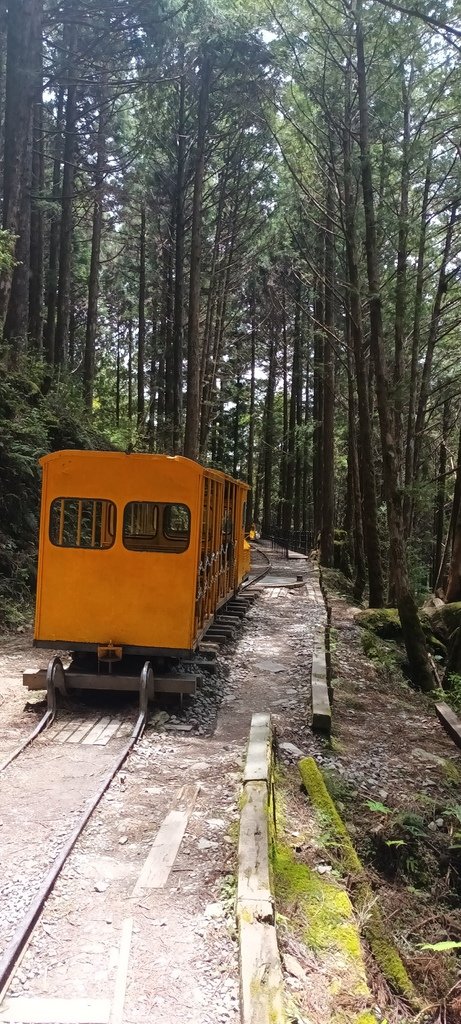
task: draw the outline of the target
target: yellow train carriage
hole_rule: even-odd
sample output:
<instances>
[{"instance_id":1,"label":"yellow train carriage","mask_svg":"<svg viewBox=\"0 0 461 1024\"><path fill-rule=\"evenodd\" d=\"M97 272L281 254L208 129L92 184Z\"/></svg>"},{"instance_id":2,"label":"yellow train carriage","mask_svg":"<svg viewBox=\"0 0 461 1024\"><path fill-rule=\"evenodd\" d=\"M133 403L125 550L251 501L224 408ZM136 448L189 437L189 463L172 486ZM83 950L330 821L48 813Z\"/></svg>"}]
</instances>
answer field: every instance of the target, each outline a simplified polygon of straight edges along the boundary
<instances>
[{"instance_id":1,"label":"yellow train carriage","mask_svg":"<svg viewBox=\"0 0 461 1024\"><path fill-rule=\"evenodd\" d=\"M243 536L248 485L182 457L111 452L63 451L42 458L43 475L34 645L96 653L101 661L132 655L182 657L192 653L219 608L235 594L249 569L249 547Z\"/></svg>"}]
</instances>

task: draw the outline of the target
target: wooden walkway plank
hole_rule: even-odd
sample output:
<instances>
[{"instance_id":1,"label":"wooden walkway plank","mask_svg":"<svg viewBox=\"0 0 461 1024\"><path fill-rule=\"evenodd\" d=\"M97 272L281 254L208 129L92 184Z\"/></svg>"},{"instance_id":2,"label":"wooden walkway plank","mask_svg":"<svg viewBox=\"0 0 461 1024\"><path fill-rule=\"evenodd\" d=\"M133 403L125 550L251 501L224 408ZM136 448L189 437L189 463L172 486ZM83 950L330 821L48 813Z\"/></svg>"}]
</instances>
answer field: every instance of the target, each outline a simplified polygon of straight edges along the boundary
<instances>
[{"instance_id":1,"label":"wooden walkway plank","mask_svg":"<svg viewBox=\"0 0 461 1024\"><path fill-rule=\"evenodd\" d=\"M97 718L93 718L83 723L76 728L69 738L68 742L73 743L78 743L86 737L90 732L99 722L101 718L95 717Z\"/></svg>"},{"instance_id":2,"label":"wooden walkway plank","mask_svg":"<svg viewBox=\"0 0 461 1024\"><path fill-rule=\"evenodd\" d=\"M176 807L167 814L160 827L150 851L145 861L138 879L132 893L133 898L137 896L146 888L162 888L166 883L179 850L191 814L200 789L200 784L182 787L176 801Z\"/></svg>"},{"instance_id":3,"label":"wooden walkway plank","mask_svg":"<svg viewBox=\"0 0 461 1024\"><path fill-rule=\"evenodd\" d=\"M252 781L269 781L271 753L271 735L270 714L260 714L252 715L249 742L243 778L243 784Z\"/></svg>"},{"instance_id":4,"label":"wooden walkway plank","mask_svg":"<svg viewBox=\"0 0 461 1024\"><path fill-rule=\"evenodd\" d=\"M241 915L239 923L240 965L241 989L241 1024L284 1024L285 1020L283 1001L283 978L275 926L258 921L248 921Z\"/></svg>"},{"instance_id":5,"label":"wooden walkway plank","mask_svg":"<svg viewBox=\"0 0 461 1024\"><path fill-rule=\"evenodd\" d=\"M107 716L100 719L97 723L85 737L82 741L83 745L94 745L112 719L108 716Z\"/></svg>"},{"instance_id":6,"label":"wooden walkway plank","mask_svg":"<svg viewBox=\"0 0 461 1024\"><path fill-rule=\"evenodd\" d=\"M272 768L272 735L270 714L253 714L251 723L249 742L243 782L243 795L239 833L236 913L239 938L241 1024L284 1024L283 979L275 925L274 903L270 883L269 858L269 822Z\"/></svg>"},{"instance_id":7,"label":"wooden walkway plank","mask_svg":"<svg viewBox=\"0 0 461 1024\"><path fill-rule=\"evenodd\" d=\"M95 745L106 745L112 736L115 735L121 724L121 719L113 719L109 724L103 731L99 737L95 742Z\"/></svg>"},{"instance_id":8,"label":"wooden walkway plank","mask_svg":"<svg viewBox=\"0 0 461 1024\"><path fill-rule=\"evenodd\" d=\"M237 903L248 900L273 903L270 886L269 863L268 828L267 822L268 812L268 797L266 781L258 781L245 786L244 801L241 812L239 833Z\"/></svg>"},{"instance_id":9,"label":"wooden walkway plank","mask_svg":"<svg viewBox=\"0 0 461 1024\"><path fill-rule=\"evenodd\" d=\"M328 677L325 646L325 630L323 626L315 632L313 646L311 676L312 716L312 729L328 733L328 735L331 731L332 717L328 684Z\"/></svg>"}]
</instances>

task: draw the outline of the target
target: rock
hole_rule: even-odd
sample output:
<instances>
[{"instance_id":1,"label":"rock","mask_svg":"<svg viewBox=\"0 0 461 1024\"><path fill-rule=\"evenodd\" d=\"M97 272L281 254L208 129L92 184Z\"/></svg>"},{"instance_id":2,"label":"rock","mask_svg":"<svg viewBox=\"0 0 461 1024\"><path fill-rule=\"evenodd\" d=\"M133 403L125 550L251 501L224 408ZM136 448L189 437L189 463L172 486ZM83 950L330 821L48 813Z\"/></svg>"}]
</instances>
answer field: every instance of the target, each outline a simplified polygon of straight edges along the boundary
<instances>
[{"instance_id":1,"label":"rock","mask_svg":"<svg viewBox=\"0 0 461 1024\"><path fill-rule=\"evenodd\" d=\"M383 609L366 609L361 611L355 616L355 620L360 627L367 629L374 633L382 639L399 640L402 638L402 633L399 615L397 608L387 608Z\"/></svg>"},{"instance_id":2,"label":"rock","mask_svg":"<svg viewBox=\"0 0 461 1024\"><path fill-rule=\"evenodd\" d=\"M430 752L418 747L412 748L411 755L419 759L434 763L434 764L443 766L445 762L443 758Z\"/></svg>"},{"instance_id":3,"label":"rock","mask_svg":"<svg viewBox=\"0 0 461 1024\"><path fill-rule=\"evenodd\" d=\"M437 830L437 826L435 821L431 821L428 825L428 829L433 832L434 832Z\"/></svg>"},{"instance_id":4,"label":"rock","mask_svg":"<svg viewBox=\"0 0 461 1024\"><path fill-rule=\"evenodd\" d=\"M298 747L294 744L289 742L283 742L279 745L281 750L295 757L302 758L304 757L304 752Z\"/></svg>"},{"instance_id":5,"label":"rock","mask_svg":"<svg viewBox=\"0 0 461 1024\"><path fill-rule=\"evenodd\" d=\"M97 881L94 886L94 890L99 893L102 893L106 891L110 883L102 881Z\"/></svg>"},{"instance_id":6,"label":"rock","mask_svg":"<svg viewBox=\"0 0 461 1024\"><path fill-rule=\"evenodd\" d=\"M443 827L445 823L443 818L437 818L435 821L435 823L438 828L442 828Z\"/></svg>"},{"instance_id":7,"label":"rock","mask_svg":"<svg viewBox=\"0 0 461 1024\"><path fill-rule=\"evenodd\" d=\"M204 851L211 848L216 848L218 844L216 842L209 840L205 838L200 838L197 843L198 850Z\"/></svg>"},{"instance_id":8,"label":"rock","mask_svg":"<svg viewBox=\"0 0 461 1024\"><path fill-rule=\"evenodd\" d=\"M193 730L193 725L189 723L181 722L175 722L171 721L166 723L164 727L166 731L185 732L189 732Z\"/></svg>"},{"instance_id":9,"label":"rock","mask_svg":"<svg viewBox=\"0 0 461 1024\"><path fill-rule=\"evenodd\" d=\"M446 643L451 635L461 624L461 602L452 602L437 608L429 615L429 619L432 631L439 640Z\"/></svg>"},{"instance_id":10,"label":"rock","mask_svg":"<svg viewBox=\"0 0 461 1024\"><path fill-rule=\"evenodd\" d=\"M126 844L127 840L128 842L128 838L127 836L123 836L119 838L119 844L122 845Z\"/></svg>"},{"instance_id":11,"label":"rock","mask_svg":"<svg viewBox=\"0 0 461 1024\"><path fill-rule=\"evenodd\" d=\"M287 667L284 665L268 659L263 659L265 660L257 661L255 667L260 671L264 671L276 674L287 671Z\"/></svg>"},{"instance_id":12,"label":"rock","mask_svg":"<svg viewBox=\"0 0 461 1024\"><path fill-rule=\"evenodd\" d=\"M307 980L307 975L300 963L294 956L289 953L284 953L284 964L287 972L301 981L306 982Z\"/></svg>"},{"instance_id":13,"label":"rock","mask_svg":"<svg viewBox=\"0 0 461 1024\"><path fill-rule=\"evenodd\" d=\"M220 903L216 902L207 905L204 912L205 917L213 919L217 919L224 916L224 906Z\"/></svg>"}]
</instances>

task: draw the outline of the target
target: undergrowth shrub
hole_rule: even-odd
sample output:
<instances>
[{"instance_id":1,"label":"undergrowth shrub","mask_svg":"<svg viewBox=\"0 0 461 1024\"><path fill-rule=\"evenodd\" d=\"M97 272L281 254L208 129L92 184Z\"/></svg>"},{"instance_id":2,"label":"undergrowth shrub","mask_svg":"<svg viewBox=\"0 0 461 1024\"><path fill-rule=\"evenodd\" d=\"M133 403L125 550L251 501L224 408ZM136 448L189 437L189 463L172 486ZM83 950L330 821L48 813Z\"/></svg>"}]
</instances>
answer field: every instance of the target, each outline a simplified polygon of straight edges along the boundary
<instances>
[{"instance_id":1,"label":"undergrowth shrub","mask_svg":"<svg viewBox=\"0 0 461 1024\"><path fill-rule=\"evenodd\" d=\"M40 489L40 475L39 458L49 452L65 448L112 448L110 441L94 431L84 420L84 412L71 381L62 380L53 384L43 365L29 361L21 371L0 377L0 628L18 625L29 614L35 581Z\"/></svg>"}]
</instances>

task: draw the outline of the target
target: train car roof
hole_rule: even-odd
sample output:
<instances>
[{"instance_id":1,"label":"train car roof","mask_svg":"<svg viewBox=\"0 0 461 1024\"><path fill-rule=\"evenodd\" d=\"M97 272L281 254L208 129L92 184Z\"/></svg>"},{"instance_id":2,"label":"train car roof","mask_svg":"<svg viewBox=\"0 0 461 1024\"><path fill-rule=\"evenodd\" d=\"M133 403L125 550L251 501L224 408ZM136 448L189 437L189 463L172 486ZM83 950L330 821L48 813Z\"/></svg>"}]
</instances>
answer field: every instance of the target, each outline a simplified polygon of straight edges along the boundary
<instances>
[{"instance_id":1,"label":"train car roof","mask_svg":"<svg viewBox=\"0 0 461 1024\"><path fill-rule=\"evenodd\" d=\"M79 449L64 449L42 456L39 460L40 465L45 465L53 461L57 461L63 456L68 458L77 457L96 459L127 459L139 461L164 461L173 462L179 466L186 465L189 471L195 471L199 477L204 473L217 479L227 479L249 490L249 485L244 481L234 478L220 470L206 466L180 455L171 455L156 453L142 453L136 452L128 453L123 451Z\"/></svg>"}]
</instances>

